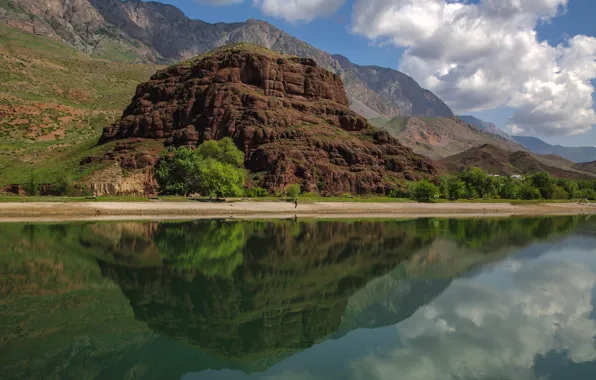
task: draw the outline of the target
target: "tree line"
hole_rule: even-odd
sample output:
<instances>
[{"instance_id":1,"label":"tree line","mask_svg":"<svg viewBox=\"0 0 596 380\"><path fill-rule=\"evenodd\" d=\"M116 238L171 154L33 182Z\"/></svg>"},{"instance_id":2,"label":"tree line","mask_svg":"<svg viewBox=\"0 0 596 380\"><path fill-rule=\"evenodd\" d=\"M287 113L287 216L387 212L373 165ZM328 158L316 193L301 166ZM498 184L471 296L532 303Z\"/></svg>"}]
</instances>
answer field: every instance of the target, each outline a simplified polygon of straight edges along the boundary
<instances>
[{"instance_id":1,"label":"tree line","mask_svg":"<svg viewBox=\"0 0 596 380\"><path fill-rule=\"evenodd\" d=\"M533 173L522 178L489 175L477 167L472 167L458 174L414 182L395 182L395 187L385 195L395 198L408 198L422 202L429 202L439 198L454 201L462 199L555 200L578 199L596 200L596 180L582 181L554 178L545 172ZM155 168L155 176L161 193L165 195L184 195L197 194L210 197L264 197L270 195L269 191L260 187L246 184L247 173L244 167L244 153L236 147L232 139L226 137L217 141L213 140L207 141L195 148L187 147L175 148L161 156ZM72 195L75 191L87 195L85 187L76 186L71 178L62 174L47 190L58 195ZM41 186L36 176L32 175L23 186L28 195L39 195ZM277 191L274 195L295 198L301 195L301 185L291 184L281 191Z\"/></svg>"},{"instance_id":2,"label":"tree line","mask_svg":"<svg viewBox=\"0 0 596 380\"><path fill-rule=\"evenodd\" d=\"M489 175L477 167L472 167L456 175L441 177L435 181L424 180L410 184L405 194L393 193L394 196L406 196L416 201L427 202L439 198L455 201L461 199L479 199L550 200L587 199L596 200L596 181L583 180L579 181L552 177L547 172L539 172L525 176L525 178L514 178L510 176L497 176Z\"/></svg>"}]
</instances>

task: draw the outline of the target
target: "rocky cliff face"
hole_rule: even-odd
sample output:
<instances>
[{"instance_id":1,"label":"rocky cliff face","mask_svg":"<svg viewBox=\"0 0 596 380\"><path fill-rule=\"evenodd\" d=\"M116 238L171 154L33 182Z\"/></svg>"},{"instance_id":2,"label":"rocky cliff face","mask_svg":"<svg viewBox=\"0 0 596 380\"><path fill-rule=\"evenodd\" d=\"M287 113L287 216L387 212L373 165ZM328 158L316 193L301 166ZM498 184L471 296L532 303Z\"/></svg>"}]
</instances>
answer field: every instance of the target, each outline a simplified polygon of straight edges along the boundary
<instances>
[{"instance_id":1,"label":"rocky cliff face","mask_svg":"<svg viewBox=\"0 0 596 380\"><path fill-rule=\"evenodd\" d=\"M161 139L166 146L195 146L206 140L231 137L246 156L245 166L252 174L258 184L271 190L281 189L292 183L299 183L304 191L317 191L323 193L382 193L395 186L395 181L403 179L412 180L436 174L436 170L431 161L415 154L387 133L374 128L362 117L350 110L341 79L336 75L318 66L314 60L287 56L252 45L232 45L215 51L205 56L170 67L155 74L148 83L140 84L133 100L119 121L105 129L100 142L125 139L110 157L133 169L137 168L135 149L126 149L126 145L139 139Z\"/></svg>"},{"instance_id":2,"label":"rocky cliff face","mask_svg":"<svg viewBox=\"0 0 596 380\"><path fill-rule=\"evenodd\" d=\"M345 57L333 56L289 35L266 22L251 19L242 23L223 23L211 24L187 18L178 8L156 2L109 0L6 0L0 3L0 20L31 33L40 34L64 41L84 51L109 59L133 59L161 63L168 63L190 58L227 44L243 42L251 43L292 55L312 58L320 65L338 74L344 81L352 109L368 118L417 115L424 116L452 116L452 112L440 99L430 92L421 88L413 79L395 70L354 65Z\"/></svg>"}]
</instances>

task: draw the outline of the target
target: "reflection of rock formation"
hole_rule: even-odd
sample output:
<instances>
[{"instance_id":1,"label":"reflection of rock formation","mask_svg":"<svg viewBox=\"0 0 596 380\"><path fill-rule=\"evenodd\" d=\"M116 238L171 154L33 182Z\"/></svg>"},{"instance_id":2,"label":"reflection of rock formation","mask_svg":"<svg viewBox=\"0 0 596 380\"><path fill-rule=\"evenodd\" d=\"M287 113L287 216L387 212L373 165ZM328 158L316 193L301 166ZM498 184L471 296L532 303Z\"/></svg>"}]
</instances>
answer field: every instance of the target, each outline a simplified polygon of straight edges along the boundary
<instances>
[{"instance_id":1,"label":"reflection of rock formation","mask_svg":"<svg viewBox=\"0 0 596 380\"><path fill-rule=\"evenodd\" d=\"M308 347L333 333L339 326L348 298L374 277L385 274L431 240L410 235L396 223L354 222L297 223L291 222L231 223L246 229L246 242L243 248L244 261L229 277L204 275L198 267L195 272L182 271L169 264L159 268L143 268L133 269L100 261L103 273L118 283L129 300L137 318L146 321L153 330L174 338L188 341L205 350L241 360L265 360ZM187 233L199 235L206 225L203 221L179 226ZM161 240L158 244L165 250L166 241ZM176 238L172 246L180 241Z\"/></svg>"}]
</instances>

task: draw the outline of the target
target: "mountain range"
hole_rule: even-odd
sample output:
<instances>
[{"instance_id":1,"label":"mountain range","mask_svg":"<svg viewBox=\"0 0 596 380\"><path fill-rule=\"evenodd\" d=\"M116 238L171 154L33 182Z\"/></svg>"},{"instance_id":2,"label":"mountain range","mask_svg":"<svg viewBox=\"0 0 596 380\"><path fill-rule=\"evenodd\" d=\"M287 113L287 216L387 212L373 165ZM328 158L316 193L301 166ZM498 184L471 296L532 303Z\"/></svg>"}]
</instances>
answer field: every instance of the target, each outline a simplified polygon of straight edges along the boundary
<instances>
[{"instance_id":1,"label":"mountain range","mask_svg":"<svg viewBox=\"0 0 596 380\"><path fill-rule=\"evenodd\" d=\"M62 41L91 55L112 60L166 64L188 59L224 45L243 42L254 44L295 56L312 58L321 66L339 75L344 82L353 110L368 118L416 115L429 116L452 116L453 112L444 102L431 92L422 88L410 77L398 71L374 66L360 66L339 55L332 55L295 38L266 22L252 19L238 23L219 23L213 24L187 18L177 7L156 2L109 0L75 0L71 1L49 0L1 0L0 19L9 25L31 33Z\"/></svg>"},{"instance_id":2,"label":"mountain range","mask_svg":"<svg viewBox=\"0 0 596 380\"><path fill-rule=\"evenodd\" d=\"M465 121L459 117L435 117L431 118L414 116L410 117L378 118L370 120L372 124L379 128L387 130L403 144L411 148L414 152L437 160L466 151L484 144L490 144L506 151L526 151L523 146L512 140L499 134L495 134L476 125Z\"/></svg>"},{"instance_id":3,"label":"mountain range","mask_svg":"<svg viewBox=\"0 0 596 380\"><path fill-rule=\"evenodd\" d=\"M577 163L582 163L596 161L596 147L589 146L581 147L566 147L559 145L551 145L538 138L529 136L512 136L513 139L533 152L540 154L552 154L557 155Z\"/></svg>"},{"instance_id":4,"label":"mountain range","mask_svg":"<svg viewBox=\"0 0 596 380\"><path fill-rule=\"evenodd\" d=\"M150 132L126 134L143 124L127 125L126 116L147 120L148 114L139 107L137 114L126 113L113 129L114 136L104 134L101 144L97 144L100 130L115 121L125 107L143 103L140 91L130 104L136 85L151 90L150 72L161 73L165 66L185 62L226 45L246 42L291 56L311 59L316 66L329 70L341 80L346 97L318 91L303 109L293 108L293 116L284 116L278 103L270 99L266 85L224 80L237 91L257 92L268 97L269 106L260 105L261 98L242 99L235 107L248 102L262 116L243 144L254 154L262 144L275 144L258 153L270 160L274 151L295 169L296 177L307 181L312 190L326 188L330 191L353 191L355 182L322 181L305 172L294 156L284 155L294 149L302 155L306 150L295 145L304 137L283 132L280 136L293 143L282 148L268 128L282 120L315 123L318 129L312 133L329 132L334 139L341 134L363 136L325 143L330 152L310 152L311 156L325 153L331 165L347 163L351 169L357 170L364 156L351 156L362 149L375 157L373 145L394 146L377 158L364 160L384 178L383 170L400 174L395 178L413 179L475 164L488 170L495 166L482 159L488 150L495 150L503 174L525 173L534 168L543 169L554 175L570 172L574 179L593 172L594 163L576 166L574 162L596 161L596 148L570 148L536 144L508 135L493 124L468 115L455 116L449 107L431 92L422 88L410 77L396 70L374 66L361 66L340 55L333 55L309 45L266 22L252 19L237 23L210 23L190 19L176 7L156 2L108 0L0 0L0 77L4 79L0 107L0 133L4 138L0 160L0 181L2 185L20 183L33 172L45 175L50 182L64 171L103 194L130 193L149 186L152 180L147 167L164 147L164 139L197 143L201 138L198 123L194 132L188 129L192 125L175 125L175 135L155 139ZM317 85L332 84L333 92L340 88L334 80L318 71ZM385 135L374 135L364 119L398 139L402 147ZM318 104L321 98L337 102L333 107L332 117ZM287 179L275 174L275 181L262 179L270 189L280 185ZM298 94L288 81L270 77L285 86L283 94ZM223 133L228 126L214 125L210 133ZM369 175L366 181L372 191L378 181ZM330 119L338 130L320 129ZM439 162L435 163L412 154L408 149ZM120 162L118 168L102 170L115 161ZM319 173L340 173L328 166ZM245 116L235 115L236 122L248 122ZM308 60L299 60L302 68L312 66ZM353 117L346 106L364 118ZM230 94L225 85L217 92ZM278 174L287 172L287 168L279 166ZM306 127L300 123L283 127ZM151 138L139 143L135 137ZM169 95L161 100L174 100ZM270 112L279 113L274 119Z\"/></svg>"}]
</instances>

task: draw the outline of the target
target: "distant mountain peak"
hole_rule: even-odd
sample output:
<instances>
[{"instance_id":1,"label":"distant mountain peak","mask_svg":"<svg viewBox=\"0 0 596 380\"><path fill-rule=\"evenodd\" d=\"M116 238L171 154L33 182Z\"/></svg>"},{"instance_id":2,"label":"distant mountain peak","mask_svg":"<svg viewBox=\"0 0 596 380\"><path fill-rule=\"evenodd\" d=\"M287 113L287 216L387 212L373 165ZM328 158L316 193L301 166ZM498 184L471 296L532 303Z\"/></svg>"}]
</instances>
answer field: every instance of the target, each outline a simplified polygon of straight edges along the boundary
<instances>
[{"instance_id":1,"label":"distant mountain peak","mask_svg":"<svg viewBox=\"0 0 596 380\"><path fill-rule=\"evenodd\" d=\"M465 122L466 122L475 126L486 132L500 136L511 141L511 137L505 132L499 128L493 123L487 122L473 116L469 115L458 115L458 118Z\"/></svg>"}]
</instances>

